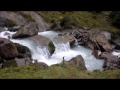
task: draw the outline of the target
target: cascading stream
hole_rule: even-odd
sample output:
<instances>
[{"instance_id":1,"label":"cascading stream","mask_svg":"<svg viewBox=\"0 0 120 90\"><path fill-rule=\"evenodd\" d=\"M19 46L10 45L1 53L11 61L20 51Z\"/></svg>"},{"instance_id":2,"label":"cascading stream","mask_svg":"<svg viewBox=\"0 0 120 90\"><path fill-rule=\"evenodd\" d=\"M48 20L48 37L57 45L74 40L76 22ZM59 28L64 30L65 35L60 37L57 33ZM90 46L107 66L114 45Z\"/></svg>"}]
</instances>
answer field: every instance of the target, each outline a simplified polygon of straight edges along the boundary
<instances>
[{"instance_id":1,"label":"cascading stream","mask_svg":"<svg viewBox=\"0 0 120 90\"><path fill-rule=\"evenodd\" d=\"M96 59L92 54L91 56L92 50L85 48L81 46L77 45L77 41L76 40L76 45L75 47L71 49L70 46L69 42L65 43L66 44L60 43L62 44L56 44L53 40L53 42L55 46L55 51L51 57L47 47L40 46L34 42L29 40L30 39L25 38L27 39L10 39L12 42L22 44L20 45L27 46L29 48L32 54L32 58L33 60L37 60L39 62L43 62L49 65L49 66L55 64L62 62L64 56L64 58L67 62L68 61L72 58L78 55L81 55L84 59L87 70L90 71L98 69L102 69L102 68L104 61L102 60L100 60ZM44 32L39 32L38 35L41 35L48 38L52 40L54 37L58 36L58 33L57 33L53 31L46 31ZM0 37L4 38L8 38L9 35L10 37L16 32L3 31L5 32L1 32L0 35ZM4 33L9 33L7 34Z\"/></svg>"}]
</instances>

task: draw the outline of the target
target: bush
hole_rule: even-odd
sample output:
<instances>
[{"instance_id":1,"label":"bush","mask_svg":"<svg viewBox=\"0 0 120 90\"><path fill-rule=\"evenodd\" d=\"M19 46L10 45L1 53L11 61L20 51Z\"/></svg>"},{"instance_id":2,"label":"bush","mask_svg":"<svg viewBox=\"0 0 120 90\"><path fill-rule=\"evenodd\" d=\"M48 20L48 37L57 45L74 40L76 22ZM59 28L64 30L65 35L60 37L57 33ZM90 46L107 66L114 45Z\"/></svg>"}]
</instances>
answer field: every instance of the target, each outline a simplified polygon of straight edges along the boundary
<instances>
[{"instance_id":1,"label":"bush","mask_svg":"<svg viewBox=\"0 0 120 90\"><path fill-rule=\"evenodd\" d=\"M17 67L17 64L15 60L11 60L4 62L2 67L4 68L9 67Z\"/></svg>"},{"instance_id":2,"label":"bush","mask_svg":"<svg viewBox=\"0 0 120 90\"><path fill-rule=\"evenodd\" d=\"M71 16L67 15L61 20L60 26L61 25L63 27L65 28L63 29L71 29L72 27L72 23L73 25L74 21Z\"/></svg>"},{"instance_id":3,"label":"bush","mask_svg":"<svg viewBox=\"0 0 120 90\"><path fill-rule=\"evenodd\" d=\"M120 28L120 11L114 11L112 12L111 12L109 16L111 20L112 25L116 26L116 27Z\"/></svg>"}]
</instances>

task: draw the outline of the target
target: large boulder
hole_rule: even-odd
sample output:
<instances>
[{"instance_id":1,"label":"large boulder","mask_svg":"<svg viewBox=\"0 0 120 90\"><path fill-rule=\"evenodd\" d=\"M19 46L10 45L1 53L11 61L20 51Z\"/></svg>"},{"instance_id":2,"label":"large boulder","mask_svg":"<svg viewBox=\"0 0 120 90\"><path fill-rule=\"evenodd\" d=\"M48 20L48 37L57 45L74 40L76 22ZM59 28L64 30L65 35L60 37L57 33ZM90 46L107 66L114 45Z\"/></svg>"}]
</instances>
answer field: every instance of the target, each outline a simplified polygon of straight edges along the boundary
<instances>
[{"instance_id":1,"label":"large boulder","mask_svg":"<svg viewBox=\"0 0 120 90\"><path fill-rule=\"evenodd\" d=\"M97 35L96 40L101 47L102 45L102 48L106 51L112 51L112 48L110 44L104 34L101 33Z\"/></svg>"},{"instance_id":2,"label":"large boulder","mask_svg":"<svg viewBox=\"0 0 120 90\"><path fill-rule=\"evenodd\" d=\"M99 56L100 59L104 59L105 61L104 66L102 67L106 68L110 68L108 69L115 68L120 68L120 58L116 56L115 56L112 54L108 52L102 52Z\"/></svg>"},{"instance_id":3,"label":"large boulder","mask_svg":"<svg viewBox=\"0 0 120 90\"><path fill-rule=\"evenodd\" d=\"M9 27L17 25L25 25L27 22L24 17L19 14L16 13L18 12L6 11L0 11L0 18L2 18L2 23L4 24L0 24L5 27Z\"/></svg>"},{"instance_id":4,"label":"large boulder","mask_svg":"<svg viewBox=\"0 0 120 90\"><path fill-rule=\"evenodd\" d=\"M40 35L36 35L31 37L28 39L32 41L37 45L35 46L39 45L37 46L43 46L47 47L51 55L54 53L55 49L55 47L52 41L49 39Z\"/></svg>"},{"instance_id":5,"label":"large boulder","mask_svg":"<svg viewBox=\"0 0 120 90\"><path fill-rule=\"evenodd\" d=\"M106 31L102 31L101 33L104 34L106 39L110 41L111 39L111 33Z\"/></svg>"},{"instance_id":6,"label":"large boulder","mask_svg":"<svg viewBox=\"0 0 120 90\"><path fill-rule=\"evenodd\" d=\"M15 38L19 38L30 37L38 34L38 29L36 24L34 23L30 23L22 27L14 34L13 34L12 38L17 39Z\"/></svg>"},{"instance_id":7,"label":"large boulder","mask_svg":"<svg viewBox=\"0 0 120 90\"><path fill-rule=\"evenodd\" d=\"M73 47L75 43L75 39L76 40L74 36L72 35L62 35L64 36L60 36L53 38L53 42L56 44L63 44L61 43L67 44L65 43L69 42L71 47Z\"/></svg>"},{"instance_id":8,"label":"large boulder","mask_svg":"<svg viewBox=\"0 0 120 90\"><path fill-rule=\"evenodd\" d=\"M61 23L57 23L53 24L50 28L52 30L57 31L61 31L62 29L61 25L59 24Z\"/></svg>"},{"instance_id":9,"label":"large boulder","mask_svg":"<svg viewBox=\"0 0 120 90\"><path fill-rule=\"evenodd\" d=\"M75 66L82 70L87 70L87 68L86 68L84 60L82 56L81 55L77 55L79 56L74 57L68 61L64 61L61 63L59 64L66 65L70 65Z\"/></svg>"},{"instance_id":10,"label":"large boulder","mask_svg":"<svg viewBox=\"0 0 120 90\"><path fill-rule=\"evenodd\" d=\"M22 26L12 26L14 27L10 27L9 26L8 31L14 32L19 30Z\"/></svg>"},{"instance_id":11,"label":"large boulder","mask_svg":"<svg viewBox=\"0 0 120 90\"><path fill-rule=\"evenodd\" d=\"M8 61L4 61L2 64L2 68L11 67L18 67L19 65L19 67L28 65L32 65L33 64L31 60L28 58L16 58Z\"/></svg>"},{"instance_id":12,"label":"large boulder","mask_svg":"<svg viewBox=\"0 0 120 90\"><path fill-rule=\"evenodd\" d=\"M0 27L0 32L7 30L4 28L4 27Z\"/></svg>"},{"instance_id":13,"label":"large boulder","mask_svg":"<svg viewBox=\"0 0 120 90\"><path fill-rule=\"evenodd\" d=\"M15 59L17 66L21 66L32 65L32 60L29 58L15 58Z\"/></svg>"},{"instance_id":14,"label":"large boulder","mask_svg":"<svg viewBox=\"0 0 120 90\"><path fill-rule=\"evenodd\" d=\"M45 22L42 17L35 12L33 11L21 11L25 14L30 15L32 16L30 17L34 19L36 24L37 24L39 31L46 31L48 29L49 25L46 23Z\"/></svg>"},{"instance_id":15,"label":"large boulder","mask_svg":"<svg viewBox=\"0 0 120 90\"><path fill-rule=\"evenodd\" d=\"M15 58L18 54L17 48L15 47L14 43L13 43L9 40L4 38L0 38L0 57L6 59L8 59Z\"/></svg>"},{"instance_id":16,"label":"large boulder","mask_svg":"<svg viewBox=\"0 0 120 90\"><path fill-rule=\"evenodd\" d=\"M20 45L21 44L15 43L14 43L17 49L18 53L19 53L17 57L20 58L28 58L28 56L31 60L31 55L32 57L31 52L28 47Z\"/></svg>"},{"instance_id":17,"label":"large boulder","mask_svg":"<svg viewBox=\"0 0 120 90\"><path fill-rule=\"evenodd\" d=\"M90 30L88 34L89 36L90 42L91 40L94 45L94 49L101 50L99 51L105 52L103 51L111 52L113 49L110 44L108 40L110 40L110 35L109 35L104 32L97 29L92 29L94 30Z\"/></svg>"},{"instance_id":18,"label":"large boulder","mask_svg":"<svg viewBox=\"0 0 120 90\"><path fill-rule=\"evenodd\" d=\"M44 69L49 67L46 63L42 62L38 62L36 59L33 64L33 65L38 66L41 68L45 68Z\"/></svg>"},{"instance_id":19,"label":"large boulder","mask_svg":"<svg viewBox=\"0 0 120 90\"><path fill-rule=\"evenodd\" d=\"M5 27L12 27L17 25L20 26L26 25L28 23L33 22L37 24L39 31L46 31L49 25L46 23L45 22L40 15L39 16L36 12L32 11L13 11L15 12L11 11L0 11L0 26Z\"/></svg>"}]
</instances>

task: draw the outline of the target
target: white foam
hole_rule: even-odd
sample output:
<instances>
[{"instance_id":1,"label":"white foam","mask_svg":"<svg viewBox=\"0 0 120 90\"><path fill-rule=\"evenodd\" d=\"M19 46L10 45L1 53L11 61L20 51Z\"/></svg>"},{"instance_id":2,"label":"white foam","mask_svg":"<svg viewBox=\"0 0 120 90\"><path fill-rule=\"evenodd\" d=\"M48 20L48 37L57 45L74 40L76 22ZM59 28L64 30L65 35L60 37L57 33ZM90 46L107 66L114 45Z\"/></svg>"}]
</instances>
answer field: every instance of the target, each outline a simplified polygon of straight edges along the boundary
<instances>
[{"instance_id":1,"label":"white foam","mask_svg":"<svg viewBox=\"0 0 120 90\"><path fill-rule=\"evenodd\" d=\"M102 68L104 61L102 60L100 60L96 59L92 54L91 56L92 50L85 48L81 46L76 46L72 49L71 50L69 42L65 44L61 43L62 44L56 44L53 42L56 48L55 47L55 51L52 55L51 57L47 47L37 45L36 43L27 39L20 39L22 40L18 39L20 40L16 39L10 39L12 42L22 44L20 45L27 46L29 48L32 54L32 58L33 60L37 60L39 62L43 62L50 66L51 65L59 63L63 61L63 56L64 58L64 60L68 61L72 58L78 55L81 55L84 59L87 70L90 71L98 69L102 69ZM59 34L53 31L47 31L45 32L39 32L39 35L41 35L51 39L51 40ZM9 33L10 37L11 36L16 32L14 32L5 31L0 33L0 37L8 38L8 35L5 35L5 32L6 32ZM33 62L34 64L34 61Z\"/></svg>"}]
</instances>

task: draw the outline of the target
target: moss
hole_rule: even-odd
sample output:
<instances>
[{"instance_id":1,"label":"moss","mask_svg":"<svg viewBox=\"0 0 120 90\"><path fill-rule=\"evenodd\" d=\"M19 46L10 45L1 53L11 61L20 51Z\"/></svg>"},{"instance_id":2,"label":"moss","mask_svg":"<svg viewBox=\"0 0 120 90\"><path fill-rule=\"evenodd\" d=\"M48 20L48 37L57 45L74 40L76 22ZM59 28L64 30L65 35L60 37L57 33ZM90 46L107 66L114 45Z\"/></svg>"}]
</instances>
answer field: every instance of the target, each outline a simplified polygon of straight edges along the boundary
<instances>
[{"instance_id":1,"label":"moss","mask_svg":"<svg viewBox=\"0 0 120 90\"><path fill-rule=\"evenodd\" d=\"M48 48L51 55L54 53L55 49L55 47L53 43L51 41L48 45Z\"/></svg>"},{"instance_id":2,"label":"moss","mask_svg":"<svg viewBox=\"0 0 120 90\"><path fill-rule=\"evenodd\" d=\"M10 60L3 63L3 68L10 67L17 67L17 64L15 60Z\"/></svg>"},{"instance_id":3,"label":"moss","mask_svg":"<svg viewBox=\"0 0 120 90\"><path fill-rule=\"evenodd\" d=\"M35 21L30 14L25 13L23 12L19 12L19 14L23 16L23 17L27 19L27 21L34 22L35 22Z\"/></svg>"},{"instance_id":4,"label":"moss","mask_svg":"<svg viewBox=\"0 0 120 90\"><path fill-rule=\"evenodd\" d=\"M12 27L17 25L15 21L7 19L6 23L7 25L5 26Z\"/></svg>"}]
</instances>

